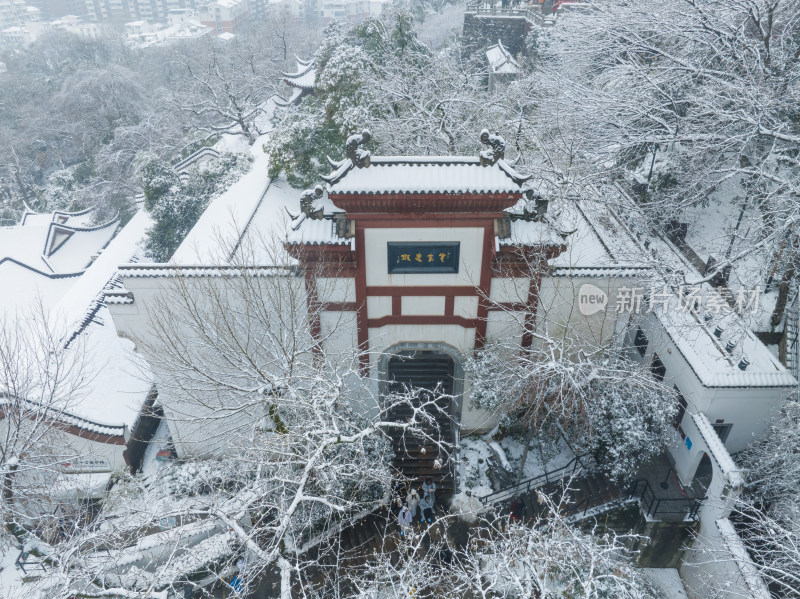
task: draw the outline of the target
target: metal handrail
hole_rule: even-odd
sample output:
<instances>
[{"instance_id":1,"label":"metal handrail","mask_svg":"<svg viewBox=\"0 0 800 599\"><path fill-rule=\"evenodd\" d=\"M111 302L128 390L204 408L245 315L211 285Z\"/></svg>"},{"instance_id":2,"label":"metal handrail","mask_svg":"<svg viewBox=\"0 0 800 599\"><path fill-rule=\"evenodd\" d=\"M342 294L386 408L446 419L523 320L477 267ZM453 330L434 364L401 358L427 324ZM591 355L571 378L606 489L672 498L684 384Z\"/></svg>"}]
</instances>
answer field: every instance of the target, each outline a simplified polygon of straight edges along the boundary
<instances>
[{"instance_id":1,"label":"metal handrail","mask_svg":"<svg viewBox=\"0 0 800 599\"><path fill-rule=\"evenodd\" d=\"M567 508L563 515L568 517L577 514L583 508L582 516L585 517L589 509L595 507L600 507L616 501L625 501L631 499L630 496L620 495L614 495L615 489L608 489L607 491L595 493L586 497L578 503ZM594 503L594 499L602 499L602 502Z\"/></svg>"},{"instance_id":2,"label":"metal handrail","mask_svg":"<svg viewBox=\"0 0 800 599\"><path fill-rule=\"evenodd\" d=\"M659 514L684 514L691 519L695 519L700 506L705 497L665 498L658 498L647 480L643 479L639 479L632 482L629 488L629 496L638 500L643 512L647 515L653 517ZM641 485L641 492L638 491Z\"/></svg>"},{"instance_id":3,"label":"metal handrail","mask_svg":"<svg viewBox=\"0 0 800 599\"><path fill-rule=\"evenodd\" d=\"M41 558L37 557L34 559L29 559L30 553L22 550L15 561L15 565L27 576L31 575L31 571L41 570L44 573L48 572ZM30 572L25 566L31 567L31 563L33 567Z\"/></svg>"},{"instance_id":4,"label":"metal handrail","mask_svg":"<svg viewBox=\"0 0 800 599\"><path fill-rule=\"evenodd\" d=\"M522 481L513 485L479 498L479 499L484 506L492 505L511 498L522 493L528 493L532 490L553 482L562 480L568 476L573 477L580 467L583 472L591 470L585 466L581 459L590 454L583 454L577 455L565 465L551 471L546 471L542 474Z\"/></svg>"},{"instance_id":5,"label":"metal handrail","mask_svg":"<svg viewBox=\"0 0 800 599\"><path fill-rule=\"evenodd\" d=\"M685 518L695 519L700 506L705 497L701 498L696 497L676 498L658 498L646 479L637 479L630 484L627 491L619 495L614 492L619 490L610 489L584 497L581 501L567 508L564 513L565 516L572 516L582 512L581 516L585 517L590 509L604 506L616 502L635 500L639 502L642 511L646 516L654 517L660 514L683 514Z\"/></svg>"},{"instance_id":6,"label":"metal handrail","mask_svg":"<svg viewBox=\"0 0 800 599\"><path fill-rule=\"evenodd\" d=\"M534 7L515 7L499 8L493 5L488 5L483 2L475 2L467 5L466 12L471 14L486 15L505 15L527 17L535 14L539 14L538 6Z\"/></svg>"}]
</instances>

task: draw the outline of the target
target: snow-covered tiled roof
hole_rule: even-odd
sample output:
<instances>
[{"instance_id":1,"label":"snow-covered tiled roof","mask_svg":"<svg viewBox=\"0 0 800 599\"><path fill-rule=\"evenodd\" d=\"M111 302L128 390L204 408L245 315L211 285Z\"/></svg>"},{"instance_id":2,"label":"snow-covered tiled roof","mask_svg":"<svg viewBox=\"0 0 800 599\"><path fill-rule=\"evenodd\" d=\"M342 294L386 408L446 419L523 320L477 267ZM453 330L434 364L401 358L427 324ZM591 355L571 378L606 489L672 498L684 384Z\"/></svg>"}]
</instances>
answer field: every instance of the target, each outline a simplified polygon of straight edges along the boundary
<instances>
[{"instance_id":1,"label":"snow-covered tiled roof","mask_svg":"<svg viewBox=\"0 0 800 599\"><path fill-rule=\"evenodd\" d=\"M535 221L516 220L511 222L510 237L503 239L498 239L499 247L524 245L526 246L537 245L563 245L566 243L563 237L547 222L541 220Z\"/></svg>"},{"instance_id":2,"label":"snow-covered tiled roof","mask_svg":"<svg viewBox=\"0 0 800 599\"><path fill-rule=\"evenodd\" d=\"M288 85L302 90L309 91L313 90L315 79L315 74L314 61L306 61L296 58L297 68L296 73L283 73L284 77L284 82Z\"/></svg>"},{"instance_id":3,"label":"snow-covered tiled roof","mask_svg":"<svg viewBox=\"0 0 800 599\"><path fill-rule=\"evenodd\" d=\"M71 288L76 285L94 257L101 253L115 234L119 221L115 219L99 226L91 226L93 211L83 211L76 213L55 212L46 214L37 214L27 210L19 225L0 228L0 279L4 284L0 290L0 313L11 314L40 304L46 312L61 301ZM99 292L105 280L95 292Z\"/></svg>"},{"instance_id":4,"label":"snow-covered tiled roof","mask_svg":"<svg viewBox=\"0 0 800 599\"><path fill-rule=\"evenodd\" d=\"M73 414L66 410L59 410L52 407L45 407L30 401L24 399L10 400L0 396L0 410L4 404L13 405L20 401L26 406L25 410L33 415L42 416L46 415L46 418L59 423L75 427L88 432L100 435L123 437L125 433L125 426L116 426L99 423Z\"/></svg>"},{"instance_id":5,"label":"snow-covered tiled roof","mask_svg":"<svg viewBox=\"0 0 800 599\"><path fill-rule=\"evenodd\" d=\"M101 251L109 242L118 228L119 220L115 218L101 225L92 225L93 210L88 210L74 213L56 212L41 214L26 211L19 225L0 228L0 264L7 261L23 266L43 276L58 276L78 274L87 268L93 256Z\"/></svg>"},{"instance_id":6,"label":"snow-covered tiled roof","mask_svg":"<svg viewBox=\"0 0 800 599\"><path fill-rule=\"evenodd\" d=\"M618 265L619 266L595 267L561 267L553 268L547 272L549 276L562 277L578 277L598 278L615 277L628 278L648 276L652 272L650 268L642 266Z\"/></svg>"},{"instance_id":7,"label":"snow-covered tiled roof","mask_svg":"<svg viewBox=\"0 0 800 599\"><path fill-rule=\"evenodd\" d=\"M516 61L511 54L502 44L499 39L497 44L486 49L486 56L489 66L493 73L498 74L517 74L520 70L520 66Z\"/></svg>"},{"instance_id":8,"label":"snow-covered tiled roof","mask_svg":"<svg viewBox=\"0 0 800 599\"><path fill-rule=\"evenodd\" d=\"M174 165L173 168L176 172L181 173L189 169L194 163L203 158L209 157L215 159L220 157L220 152L211 147L203 147L191 154Z\"/></svg>"},{"instance_id":9,"label":"snow-covered tiled roof","mask_svg":"<svg viewBox=\"0 0 800 599\"><path fill-rule=\"evenodd\" d=\"M711 453L711 457L718 465L722 473L727 479L727 481L731 486L741 488L744 484L744 480L741 472L726 449L721 439L712 426L706 415L702 413L696 413L691 416L701 435Z\"/></svg>"},{"instance_id":10,"label":"snow-covered tiled roof","mask_svg":"<svg viewBox=\"0 0 800 599\"><path fill-rule=\"evenodd\" d=\"M21 219L20 226L48 226L51 222L55 222L75 227L91 227L94 216L94 209L90 208L83 210L70 212L57 210L50 213L39 213L35 212L26 206L26 210Z\"/></svg>"},{"instance_id":11,"label":"snow-covered tiled roof","mask_svg":"<svg viewBox=\"0 0 800 599\"><path fill-rule=\"evenodd\" d=\"M270 179L268 172L268 157L261 149L265 136L249 149L254 159L247 173L220 195L213 199L172 257L171 263L181 265L212 264L227 265L238 252L242 262L271 264L286 263L286 258L276 254L276 247L284 241L289 217L287 209L298 209L298 191L290 187L285 178Z\"/></svg>"},{"instance_id":12,"label":"snow-covered tiled roof","mask_svg":"<svg viewBox=\"0 0 800 599\"><path fill-rule=\"evenodd\" d=\"M117 305L128 305L133 304L134 301L132 293L126 290L117 290L113 291L107 292L104 295L104 303L108 305L112 304Z\"/></svg>"},{"instance_id":13,"label":"snow-covered tiled roof","mask_svg":"<svg viewBox=\"0 0 800 599\"><path fill-rule=\"evenodd\" d=\"M336 224L334 220L329 218L319 219L313 219L305 218L297 227L288 234L287 241L290 245L306 244L315 245L349 245L354 250L354 240L340 237L336 233Z\"/></svg>"},{"instance_id":14,"label":"snow-covered tiled roof","mask_svg":"<svg viewBox=\"0 0 800 599\"><path fill-rule=\"evenodd\" d=\"M705 296L715 295L716 303L724 307L707 323L694 311L671 308L656 312L658 321L702 384L709 387L793 387L798 383L791 374L749 329L740 316L727 307L727 303L709 283L703 283L698 287ZM650 263L648 291L651 285L661 289L665 283L664 271L683 272L687 280L702 280L703 277L669 240L657 232L647 234L648 248L644 244L646 227L638 222L635 203L621 188L614 186L595 192L604 196L601 201L580 203L581 213L592 226L592 232L601 241L604 248L617 260L632 261L638 258L641 263ZM713 331L722 322L726 331L720 339L714 336ZM745 371L738 368L742 356L746 356L749 363ZM734 343L734 351L728 352L725 347L729 341Z\"/></svg>"},{"instance_id":15,"label":"snow-covered tiled roof","mask_svg":"<svg viewBox=\"0 0 800 599\"><path fill-rule=\"evenodd\" d=\"M291 269L283 267L269 266L255 266L251 267L235 266L174 265L166 265L162 263L155 263L151 264L136 264L122 265L119 271L121 278L172 277L199 278L204 277L233 277L246 275L259 277L288 276L296 273Z\"/></svg>"},{"instance_id":16,"label":"snow-covered tiled roof","mask_svg":"<svg viewBox=\"0 0 800 599\"><path fill-rule=\"evenodd\" d=\"M741 321L740 317L731 311L727 311L707 324L696 314L687 310L670 309L658 313L658 319L664 329L704 386L711 387L795 387L797 382L791 374L763 344ZM718 339L712 331L720 320L724 320L728 332ZM749 364L744 372L738 365L742 357L746 355ZM736 345L730 354L724 346L730 340Z\"/></svg>"},{"instance_id":17,"label":"snow-covered tiled roof","mask_svg":"<svg viewBox=\"0 0 800 599\"><path fill-rule=\"evenodd\" d=\"M522 193L521 184L526 178L518 173L503 160L499 160L493 165L481 166L479 158L456 156L430 157L408 156L380 156L371 158L369 166L361 168L354 167L349 159L345 160L333 174L327 178L330 182L328 186L328 194L486 194L518 194Z\"/></svg>"}]
</instances>

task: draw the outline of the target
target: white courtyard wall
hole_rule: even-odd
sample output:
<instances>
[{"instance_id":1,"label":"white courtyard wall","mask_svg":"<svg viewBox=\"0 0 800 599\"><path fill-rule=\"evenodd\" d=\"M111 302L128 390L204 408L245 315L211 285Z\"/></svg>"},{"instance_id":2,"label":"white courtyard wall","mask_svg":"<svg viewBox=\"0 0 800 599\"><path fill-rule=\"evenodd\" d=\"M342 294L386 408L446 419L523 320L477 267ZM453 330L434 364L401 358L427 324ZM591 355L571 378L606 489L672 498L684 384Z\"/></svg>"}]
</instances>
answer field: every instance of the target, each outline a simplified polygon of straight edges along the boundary
<instances>
[{"instance_id":1,"label":"white courtyard wall","mask_svg":"<svg viewBox=\"0 0 800 599\"><path fill-rule=\"evenodd\" d=\"M769 424L770 418L778 412L787 392L781 388L767 387L709 387L704 385L684 356L656 318L650 314L637 320L633 326L628 341L631 346L637 326L641 326L648 339L647 349L643 358L634 348L629 355L648 364L652 362L654 353L658 355L666 368L665 382L677 387L689 405L687 412L703 412L713 424L719 421L733 425L725 442L726 449L732 453L740 451L755 440L761 437Z\"/></svg>"}]
</instances>

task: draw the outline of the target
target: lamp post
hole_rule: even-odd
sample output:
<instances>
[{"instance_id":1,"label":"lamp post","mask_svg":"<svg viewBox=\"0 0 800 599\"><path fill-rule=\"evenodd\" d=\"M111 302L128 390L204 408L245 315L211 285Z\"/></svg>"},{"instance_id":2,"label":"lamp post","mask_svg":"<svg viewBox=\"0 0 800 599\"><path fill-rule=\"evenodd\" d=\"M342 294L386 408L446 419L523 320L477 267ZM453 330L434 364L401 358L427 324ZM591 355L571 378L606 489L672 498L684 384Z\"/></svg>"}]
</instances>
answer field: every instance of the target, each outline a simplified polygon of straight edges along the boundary
<instances>
[{"instance_id":1,"label":"lamp post","mask_svg":"<svg viewBox=\"0 0 800 599\"><path fill-rule=\"evenodd\" d=\"M668 481L672 470L670 467L664 480L659 485L662 489L666 490L668 487Z\"/></svg>"}]
</instances>

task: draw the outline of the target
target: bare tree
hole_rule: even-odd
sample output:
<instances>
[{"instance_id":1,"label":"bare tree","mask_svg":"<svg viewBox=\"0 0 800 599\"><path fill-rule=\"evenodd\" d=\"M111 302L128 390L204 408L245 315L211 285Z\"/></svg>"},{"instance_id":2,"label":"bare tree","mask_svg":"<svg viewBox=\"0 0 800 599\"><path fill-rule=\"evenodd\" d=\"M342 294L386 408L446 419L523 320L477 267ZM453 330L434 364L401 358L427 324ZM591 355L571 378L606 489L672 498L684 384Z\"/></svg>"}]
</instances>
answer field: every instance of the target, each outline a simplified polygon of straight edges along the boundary
<instances>
[{"instance_id":1,"label":"bare tree","mask_svg":"<svg viewBox=\"0 0 800 599\"><path fill-rule=\"evenodd\" d=\"M396 551L366 557L364 565L340 573L339 579L320 596L338 596L349 599L420 597L449 595L473 597L546 598L581 596L589 598L616 597L631 599L656 598L658 594L644 576L631 562L633 555L625 546L639 542L639 537L604 531L598 526L586 533L567 522L559 512L562 507L542 494L540 515L532 522L524 524L509 522L504 518L481 520L478 526L467 531L468 539L464 546L456 547L446 533L453 520L444 518L431 528L398 540Z\"/></svg>"},{"instance_id":2,"label":"bare tree","mask_svg":"<svg viewBox=\"0 0 800 599\"><path fill-rule=\"evenodd\" d=\"M225 133L243 135L251 144L262 133L257 120L265 114L267 99L278 92L280 67L271 61L258 44L246 40L229 42L234 46L223 48L215 41L177 53L174 59L186 75L185 84L172 97L172 102L181 110L191 116L195 128L210 135Z\"/></svg>"},{"instance_id":3,"label":"bare tree","mask_svg":"<svg viewBox=\"0 0 800 599\"><path fill-rule=\"evenodd\" d=\"M800 136L793 108L800 93L796 73L798 65L798 5L796 0L673 0L657 3L602 2L585 14L568 14L540 44L547 57L539 66L537 93L574 123L586 169L629 179L636 176L643 187L642 209L657 224L684 217L691 222L697 206L713 200L721 203L723 214L733 213L726 239L719 241L715 272L732 264L747 262L740 277L743 286L764 285L765 273L780 286L770 325L780 325L784 305L796 282L798 247L796 231L798 164L795 149Z\"/></svg>"},{"instance_id":4,"label":"bare tree","mask_svg":"<svg viewBox=\"0 0 800 599\"><path fill-rule=\"evenodd\" d=\"M3 315L0 328L0 475L2 479L2 497L0 501L0 517L7 528L15 525L36 527L36 514L61 473L58 465L78 455L80 450L65 442L63 429L68 425L70 409L82 398L91 379L85 351L79 338L69 348L65 347L65 330L52 324L44 307L40 303L27 311Z\"/></svg>"},{"instance_id":5,"label":"bare tree","mask_svg":"<svg viewBox=\"0 0 800 599\"><path fill-rule=\"evenodd\" d=\"M91 529L77 529L50 553L61 574L59 595L140 597L169 588L180 590L185 582L202 587L220 583L238 571L246 587L275 568L281 572L281 597L289 597L301 556L340 527L349 525L386 502L395 474L390 467L394 452L387 433L424 436L435 427L435 400L416 400L414 393L378 397L374 383L361 377L358 356L349 349L337 352L328 345L339 333L339 323L331 323L325 314L328 290L317 286L310 297L304 274L295 266L278 260L281 250L254 255L240 248L238 264L207 269L164 267L165 285L147 306L152 332L137 342L156 370L160 399L182 458L152 476L121 481ZM411 416L401 421L390 418L390 411L400 403L408 404ZM429 439L446 454L449 448L435 438Z\"/></svg>"},{"instance_id":6,"label":"bare tree","mask_svg":"<svg viewBox=\"0 0 800 599\"><path fill-rule=\"evenodd\" d=\"M797 458L800 451L800 406L794 401L787 401L781 414L774 419L766 436L746 449L740 457L748 478L748 485L740 503L736 507L733 520L763 579L783 597L800 597L800 546L798 540L800 533L800 504L797 497L797 489L800 484L800 466Z\"/></svg>"},{"instance_id":7,"label":"bare tree","mask_svg":"<svg viewBox=\"0 0 800 599\"><path fill-rule=\"evenodd\" d=\"M542 289L541 282L548 269L545 261L537 256L525 260L526 248L520 247L515 250L521 261L517 274L532 283L518 287L516 302L499 302L487 296L483 300L507 318L509 334L496 337L467 360L466 369L472 378L471 398L477 407L505 415L506 420L518 423L527 433L516 479L521 481L532 439L554 427L561 427L580 449L593 453L610 477L619 479L635 474L637 468L659 454L673 437L672 421L677 411L677 400L674 390L653 376L651 369L633 360L626 342L626 332L617 330L617 313L600 312L597 318L584 318L573 305L576 283L568 280L549 299L537 291L531 304L531 289Z\"/></svg>"}]
</instances>

